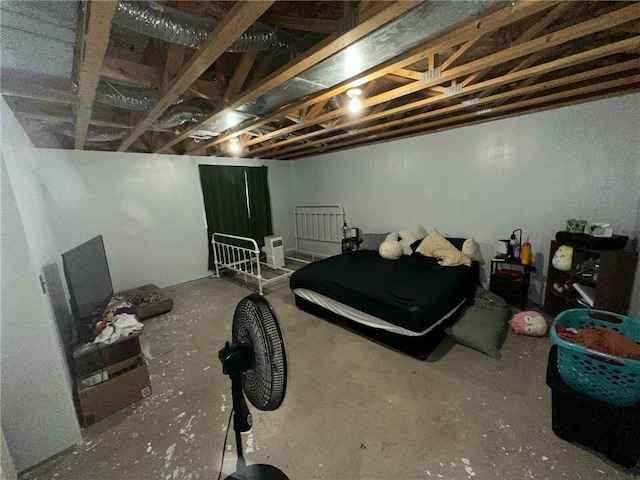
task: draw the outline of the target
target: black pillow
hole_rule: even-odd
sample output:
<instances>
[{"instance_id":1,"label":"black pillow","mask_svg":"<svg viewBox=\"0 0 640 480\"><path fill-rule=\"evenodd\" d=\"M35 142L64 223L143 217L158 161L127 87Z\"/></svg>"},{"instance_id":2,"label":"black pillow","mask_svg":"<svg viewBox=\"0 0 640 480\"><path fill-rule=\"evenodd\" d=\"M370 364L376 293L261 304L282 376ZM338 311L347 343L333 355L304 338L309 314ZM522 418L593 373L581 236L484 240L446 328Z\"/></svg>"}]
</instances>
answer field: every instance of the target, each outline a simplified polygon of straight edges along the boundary
<instances>
[{"instance_id":1,"label":"black pillow","mask_svg":"<svg viewBox=\"0 0 640 480\"><path fill-rule=\"evenodd\" d=\"M414 242L410 245L411 250L415 253L416 250L419 246L423 240L424 239L421 239Z\"/></svg>"},{"instance_id":2,"label":"black pillow","mask_svg":"<svg viewBox=\"0 0 640 480\"><path fill-rule=\"evenodd\" d=\"M457 249L461 251L462 251L462 247L464 243L466 240L466 238L450 237L445 238ZM421 243L423 239L421 239L411 244L411 248L414 253Z\"/></svg>"},{"instance_id":3,"label":"black pillow","mask_svg":"<svg viewBox=\"0 0 640 480\"><path fill-rule=\"evenodd\" d=\"M452 243L455 248L461 251L462 251L462 247L464 243L466 240L466 238L452 237L446 237L447 240L451 243Z\"/></svg>"}]
</instances>

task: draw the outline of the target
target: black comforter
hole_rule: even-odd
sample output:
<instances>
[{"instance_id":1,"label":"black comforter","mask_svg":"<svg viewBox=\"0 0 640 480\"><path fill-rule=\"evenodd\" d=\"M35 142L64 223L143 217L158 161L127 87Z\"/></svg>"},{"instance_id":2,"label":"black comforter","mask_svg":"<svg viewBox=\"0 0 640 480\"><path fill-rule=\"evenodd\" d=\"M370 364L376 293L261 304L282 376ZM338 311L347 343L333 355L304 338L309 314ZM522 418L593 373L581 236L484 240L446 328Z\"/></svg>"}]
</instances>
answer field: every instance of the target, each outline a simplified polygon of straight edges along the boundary
<instances>
[{"instance_id":1,"label":"black comforter","mask_svg":"<svg viewBox=\"0 0 640 480\"><path fill-rule=\"evenodd\" d=\"M290 281L291 289L305 288L398 326L414 332L422 332L438 321L466 298L472 298L479 275L479 267L476 261L470 266L445 267L438 265L436 259L415 254L393 261L382 259L376 251L362 251L334 256L305 266L293 274Z\"/></svg>"}]
</instances>

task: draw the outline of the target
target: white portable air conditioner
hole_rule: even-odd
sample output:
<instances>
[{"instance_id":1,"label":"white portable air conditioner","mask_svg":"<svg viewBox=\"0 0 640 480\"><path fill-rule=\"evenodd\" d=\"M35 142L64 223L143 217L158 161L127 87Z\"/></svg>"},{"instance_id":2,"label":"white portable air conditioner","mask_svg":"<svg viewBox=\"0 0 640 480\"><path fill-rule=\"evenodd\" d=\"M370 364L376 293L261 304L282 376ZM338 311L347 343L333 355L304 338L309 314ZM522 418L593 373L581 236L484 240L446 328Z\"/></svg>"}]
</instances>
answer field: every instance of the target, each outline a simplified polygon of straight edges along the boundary
<instances>
[{"instance_id":1,"label":"white portable air conditioner","mask_svg":"<svg viewBox=\"0 0 640 480\"><path fill-rule=\"evenodd\" d=\"M264 239L265 245L262 250L266 253L266 263L269 267L276 268L281 268L285 266L285 258L284 253L283 240L281 236L270 235L272 236L265 236Z\"/></svg>"}]
</instances>

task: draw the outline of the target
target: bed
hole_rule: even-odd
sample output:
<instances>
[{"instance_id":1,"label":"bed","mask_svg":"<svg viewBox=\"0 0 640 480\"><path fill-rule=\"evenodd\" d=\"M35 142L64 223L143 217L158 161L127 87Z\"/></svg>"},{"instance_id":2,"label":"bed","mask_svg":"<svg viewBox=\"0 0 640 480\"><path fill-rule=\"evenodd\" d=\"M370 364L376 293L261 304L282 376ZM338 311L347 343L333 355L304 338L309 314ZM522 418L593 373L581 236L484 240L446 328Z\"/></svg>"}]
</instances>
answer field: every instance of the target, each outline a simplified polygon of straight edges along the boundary
<instances>
[{"instance_id":1,"label":"bed","mask_svg":"<svg viewBox=\"0 0 640 480\"><path fill-rule=\"evenodd\" d=\"M212 236L212 243L214 258L215 276L220 277L223 271L233 272L239 275L247 287L255 286L259 294L263 295L265 288L271 285L282 281L290 277L294 270L270 266L261 260L261 252L255 240L251 238L215 232Z\"/></svg>"},{"instance_id":2,"label":"bed","mask_svg":"<svg viewBox=\"0 0 640 480\"><path fill-rule=\"evenodd\" d=\"M310 263L316 260L340 253L342 240L344 238L343 229L346 224L346 214L344 208L340 205L299 205L294 207L293 214L293 219L295 243L295 250L288 253L287 260L303 263Z\"/></svg>"},{"instance_id":3,"label":"bed","mask_svg":"<svg viewBox=\"0 0 640 480\"><path fill-rule=\"evenodd\" d=\"M296 305L302 309L415 357L425 359L445 337L444 329L453 323L465 304L472 301L479 278L479 265L475 261L469 266L446 267L439 265L437 259L414 253L392 261L381 258L377 251L360 251L333 256L310 264L293 273L290 279L290 286L295 296Z\"/></svg>"},{"instance_id":4,"label":"bed","mask_svg":"<svg viewBox=\"0 0 640 480\"><path fill-rule=\"evenodd\" d=\"M295 249L287 253L286 260L298 264L308 264L314 261L340 252L343 235L343 228L346 224L346 216L343 207L339 205L300 205L295 207L293 213ZM215 276L220 277L222 273L230 272L234 274L235 279L263 295L266 289L289 278L293 272L292 268L275 267L261 260L263 256L255 239L219 232L215 232L211 239L214 257Z\"/></svg>"}]
</instances>

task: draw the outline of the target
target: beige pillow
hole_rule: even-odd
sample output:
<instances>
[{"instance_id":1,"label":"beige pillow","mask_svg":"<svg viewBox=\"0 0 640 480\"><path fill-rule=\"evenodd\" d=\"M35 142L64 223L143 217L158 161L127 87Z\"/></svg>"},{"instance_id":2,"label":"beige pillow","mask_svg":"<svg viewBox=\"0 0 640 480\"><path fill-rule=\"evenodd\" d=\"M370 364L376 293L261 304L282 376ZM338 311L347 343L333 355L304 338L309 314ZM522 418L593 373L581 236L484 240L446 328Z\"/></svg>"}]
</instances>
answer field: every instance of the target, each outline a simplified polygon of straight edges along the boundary
<instances>
[{"instance_id":1,"label":"beige pillow","mask_svg":"<svg viewBox=\"0 0 640 480\"><path fill-rule=\"evenodd\" d=\"M439 264L445 266L471 265L471 259L456 248L435 229L421 242L416 251L422 255L439 259Z\"/></svg>"}]
</instances>

